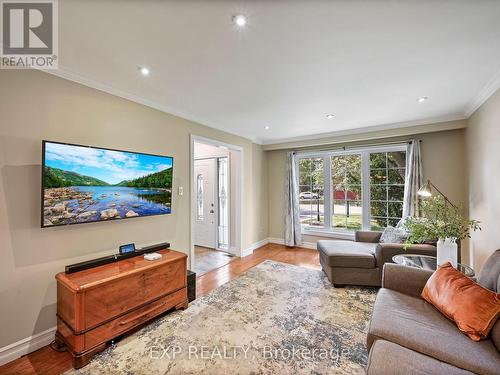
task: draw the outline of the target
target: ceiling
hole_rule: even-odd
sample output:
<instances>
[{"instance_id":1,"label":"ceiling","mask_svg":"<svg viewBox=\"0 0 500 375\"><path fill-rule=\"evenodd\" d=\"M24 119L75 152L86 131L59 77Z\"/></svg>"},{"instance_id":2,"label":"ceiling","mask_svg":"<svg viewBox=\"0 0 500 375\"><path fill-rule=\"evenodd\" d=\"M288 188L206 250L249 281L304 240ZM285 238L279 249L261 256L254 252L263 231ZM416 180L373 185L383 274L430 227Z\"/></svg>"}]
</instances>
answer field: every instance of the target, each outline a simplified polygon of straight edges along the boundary
<instances>
[{"instance_id":1,"label":"ceiling","mask_svg":"<svg viewBox=\"0 0 500 375\"><path fill-rule=\"evenodd\" d=\"M500 1L491 0L281 1L157 1L65 0L59 2L59 70L56 74L191 120L262 143L274 143L287 139L316 136L320 134L382 128L390 124L410 125L468 117L500 84ZM246 27L239 29L231 22L234 14L244 14L249 18ZM138 66L150 67L151 74L145 78L139 73ZM429 100L418 104L417 97L428 96ZM331 119L325 118L330 113L336 115Z\"/></svg>"}]
</instances>

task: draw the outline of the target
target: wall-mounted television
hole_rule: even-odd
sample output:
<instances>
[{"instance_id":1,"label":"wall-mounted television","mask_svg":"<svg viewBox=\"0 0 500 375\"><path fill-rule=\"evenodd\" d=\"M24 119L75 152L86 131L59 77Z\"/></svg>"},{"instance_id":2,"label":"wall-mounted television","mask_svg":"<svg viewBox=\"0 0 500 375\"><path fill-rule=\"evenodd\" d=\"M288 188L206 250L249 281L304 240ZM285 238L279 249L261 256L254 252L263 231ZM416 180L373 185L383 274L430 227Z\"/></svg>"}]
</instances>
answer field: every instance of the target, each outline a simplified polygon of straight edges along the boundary
<instances>
[{"instance_id":1,"label":"wall-mounted television","mask_svg":"<svg viewBox=\"0 0 500 375\"><path fill-rule=\"evenodd\" d=\"M46 227L123 219L171 213L173 168L173 157L101 148L48 141L42 141L42 195L41 226Z\"/></svg>"}]
</instances>

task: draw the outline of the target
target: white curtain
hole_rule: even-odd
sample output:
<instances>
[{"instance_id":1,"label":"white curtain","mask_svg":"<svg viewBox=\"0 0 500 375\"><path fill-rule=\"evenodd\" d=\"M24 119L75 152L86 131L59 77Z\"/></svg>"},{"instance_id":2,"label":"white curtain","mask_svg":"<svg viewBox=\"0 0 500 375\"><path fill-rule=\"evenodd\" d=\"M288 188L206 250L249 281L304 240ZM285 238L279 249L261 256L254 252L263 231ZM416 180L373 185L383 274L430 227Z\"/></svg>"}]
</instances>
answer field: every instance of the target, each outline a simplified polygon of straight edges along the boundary
<instances>
[{"instance_id":1,"label":"white curtain","mask_svg":"<svg viewBox=\"0 0 500 375\"><path fill-rule=\"evenodd\" d=\"M422 161L421 156L420 141L415 139L408 144L406 164L406 176L403 207L403 218L410 216L419 216L418 191L423 184Z\"/></svg>"},{"instance_id":2,"label":"white curtain","mask_svg":"<svg viewBox=\"0 0 500 375\"><path fill-rule=\"evenodd\" d=\"M299 205L299 191L298 184L299 184L297 167L295 153L290 151L287 155L287 173L285 190L285 228L284 241L286 246L299 246L302 244Z\"/></svg>"}]
</instances>

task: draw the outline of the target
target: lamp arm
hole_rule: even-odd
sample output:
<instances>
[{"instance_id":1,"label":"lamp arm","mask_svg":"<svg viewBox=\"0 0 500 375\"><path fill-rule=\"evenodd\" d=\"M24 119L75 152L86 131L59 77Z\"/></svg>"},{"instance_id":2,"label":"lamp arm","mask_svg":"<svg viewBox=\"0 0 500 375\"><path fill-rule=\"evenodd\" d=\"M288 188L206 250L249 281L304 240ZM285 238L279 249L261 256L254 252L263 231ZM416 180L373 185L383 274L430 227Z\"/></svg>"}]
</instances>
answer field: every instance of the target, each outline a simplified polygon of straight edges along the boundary
<instances>
[{"instance_id":1,"label":"lamp arm","mask_svg":"<svg viewBox=\"0 0 500 375\"><path fill-rule=\"evenodd\" d=\"M446 195L442 192L430 181L429 180L430 185L448 202L451 206L458 210L458 207L450 201Z\"/></svg>"}]
</instances>

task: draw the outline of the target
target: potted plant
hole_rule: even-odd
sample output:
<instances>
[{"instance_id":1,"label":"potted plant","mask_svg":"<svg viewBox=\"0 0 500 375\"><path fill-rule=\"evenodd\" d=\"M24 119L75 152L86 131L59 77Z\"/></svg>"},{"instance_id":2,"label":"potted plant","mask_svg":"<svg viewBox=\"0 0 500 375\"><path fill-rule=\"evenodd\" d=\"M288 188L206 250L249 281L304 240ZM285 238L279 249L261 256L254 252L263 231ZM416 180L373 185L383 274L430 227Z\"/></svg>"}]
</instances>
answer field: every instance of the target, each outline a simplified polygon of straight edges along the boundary
<instances>
[{"instance_id":1,"label":"potted plant","mask_svg":"<svg viewBox=\"0 0 500 375\"><path fill-rule=\"evenodd\" d=\"M406 220L404 224L405 229L409 231L410 234L406 241L406 244L422 243L428 241L437 241L437 265L450 261L456 268L458 248L457 242L470 237L470 231L481 230L479 221L475 220L470 220L461 213L461 208L450 205L442 196L434 196L422 201L421 208L421 217L411 217Z\"/></svg>"}]
</instances>

